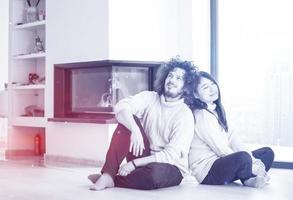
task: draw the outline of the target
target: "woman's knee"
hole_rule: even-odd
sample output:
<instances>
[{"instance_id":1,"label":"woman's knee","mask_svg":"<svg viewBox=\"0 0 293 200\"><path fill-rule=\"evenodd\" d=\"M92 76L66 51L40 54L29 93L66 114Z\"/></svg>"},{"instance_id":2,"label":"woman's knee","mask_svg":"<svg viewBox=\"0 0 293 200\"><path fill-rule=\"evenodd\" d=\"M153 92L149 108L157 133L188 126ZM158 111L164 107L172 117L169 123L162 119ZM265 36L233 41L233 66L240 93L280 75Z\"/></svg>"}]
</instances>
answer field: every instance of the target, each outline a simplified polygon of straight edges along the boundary
<instances>
[{"instance_id":1,"label":"woman's knee","mask_svg":"<svg viewBox=\"0 0 293 200\"><path fill-rule=\"evenodd\" d=\"M262 160L265 165L266 171L268 171L271 167L274 160L274 151L269 147L264 147L264 154Z\"/></svg>"},{"instance_id":2,"label":"woman's knee","mask_svg":"<svg viewBox=\"0 0 293 200\"><path fill-rule=\"evenodd\" d=\"M236 159L236 164L237 162L240 166L241 165L245 164L252 165L252 160L251 156L248 152L242 151L235 153Z\"/></svg>"},{"instance_id":3,"label":"woman's knee","mask_svg":"<svg viewBox=\"0 0 293 200\"><path fill-rule=\"evenodd\" d=\"M275 157L274 152L270 147L264 147L265 153L265 155L266 153L268 158L269 156L270 160L274 161L272 160L274 160L274 155Z\"/></svg>"}]
</instances>

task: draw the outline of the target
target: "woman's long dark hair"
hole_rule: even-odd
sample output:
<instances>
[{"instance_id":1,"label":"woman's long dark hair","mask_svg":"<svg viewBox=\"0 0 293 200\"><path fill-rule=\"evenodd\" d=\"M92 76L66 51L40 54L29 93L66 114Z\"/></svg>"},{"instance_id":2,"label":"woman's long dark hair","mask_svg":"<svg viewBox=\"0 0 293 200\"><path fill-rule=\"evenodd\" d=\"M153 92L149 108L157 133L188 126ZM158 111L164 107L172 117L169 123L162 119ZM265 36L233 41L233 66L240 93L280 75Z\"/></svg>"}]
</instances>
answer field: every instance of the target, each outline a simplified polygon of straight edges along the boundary
<instances>
[{"instance_id":1,"label":"woman's long dark hair","mask_svg":"<svg viewBox=\"0 0 293 200\"><path fill-rule=\"evenodd\" d=\"M195 74L195 82L194 93L198 94L198 86L202 78L205 78L211 81L217 86L218 90L218 99L215 101L213 102L216 104L216 108L215 110L218 116L217 117L219 123L227 133L228 131L228 125L224 108L221 102L221 96L219 87L217 83L213 77L208 73L203 71L199 71L199 72ZM207 104L199 99L195 97L194 98L192 108L193 110L198 109L204 109L210 112L207 108Z\"/></svg>"}]
</instances>

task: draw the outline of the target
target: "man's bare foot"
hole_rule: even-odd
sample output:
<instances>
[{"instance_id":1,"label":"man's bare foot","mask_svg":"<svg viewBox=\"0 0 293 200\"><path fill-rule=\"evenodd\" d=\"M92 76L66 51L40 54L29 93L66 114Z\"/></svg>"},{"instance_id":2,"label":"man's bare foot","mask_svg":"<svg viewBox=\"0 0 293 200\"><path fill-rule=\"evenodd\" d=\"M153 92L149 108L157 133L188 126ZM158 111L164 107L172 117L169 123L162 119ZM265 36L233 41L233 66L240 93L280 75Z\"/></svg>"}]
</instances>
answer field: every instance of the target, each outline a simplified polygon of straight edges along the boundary
<instances>
[{"instance_id":1,"label":"man's bare foot","mask_svg":"<svg viewBox=\"0 0 293 200\"><path fill-rule=\"evenodd\" d=\"M88 177L88 178L94 185L97 181L101 176L101 174L90 174Z\"/></svg>"},{"instance_id":2,"label":"man's bare foot","mask_svg":"<svg viewBox=\"0 0 293 200\"><path fill-rule=\"evenodd\" d=\"M96 181L96 183L91 186L90 185L90 190L92 190L96 191L114 187L114 183L113 179L109 174L105 173L103 174L102 174L100 178Z\"/></svg>"}]
</instances>

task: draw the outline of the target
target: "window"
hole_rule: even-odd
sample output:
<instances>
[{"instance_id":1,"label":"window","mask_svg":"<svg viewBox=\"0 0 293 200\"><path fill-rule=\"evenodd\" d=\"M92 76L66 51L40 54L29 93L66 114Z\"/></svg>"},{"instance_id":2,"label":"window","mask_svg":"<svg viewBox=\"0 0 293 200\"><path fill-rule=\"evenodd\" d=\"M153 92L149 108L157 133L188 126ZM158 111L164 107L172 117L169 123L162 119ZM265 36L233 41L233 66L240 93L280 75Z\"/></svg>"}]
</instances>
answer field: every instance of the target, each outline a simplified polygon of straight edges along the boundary
<instances>
[{"instance_id":1,"label":"window","mask_svg":"<svg viewBox=\"0 0 293 200\"><path fill-rule=\"evenodd\" d=\"M293 2L289 0L260 0L256 1L252 0L241 1L229 0L218 0L218 75L224 104L230 120L230 124L234 124L234 129L246 142L256 144L293 147L293 103L293 27L290 26L293 15L292 10Z\"/></svg>"}]
</instances>

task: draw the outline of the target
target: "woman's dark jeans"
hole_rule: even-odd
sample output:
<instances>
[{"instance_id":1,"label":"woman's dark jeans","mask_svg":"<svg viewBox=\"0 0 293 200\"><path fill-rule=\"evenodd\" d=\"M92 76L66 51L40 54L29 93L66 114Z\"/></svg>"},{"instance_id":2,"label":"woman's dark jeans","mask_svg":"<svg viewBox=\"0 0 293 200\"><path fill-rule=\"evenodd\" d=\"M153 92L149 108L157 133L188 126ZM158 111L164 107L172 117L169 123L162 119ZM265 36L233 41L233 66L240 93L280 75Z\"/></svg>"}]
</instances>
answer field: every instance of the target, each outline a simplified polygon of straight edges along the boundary
<instances>
[{"instance_id":1,"label":"woman's dark jeans","mask_svg":"<svg viewBox=\"0 0 293 200\"><path fill-rule=\"evenodd\" d=\"M212 166L208 174L202 182L202 184L217 185L222 185L227 184L239 179L243 181L255 176L252 173L252 159L248 152L240 151L242 152L237 152L221 158L217 159ZM274 159L274 153L271 148L267 147L263 147L252 152L253 156L258 159L259 159L264 163L266 172L270 169Z\"/></svg>"}]
</instances>

